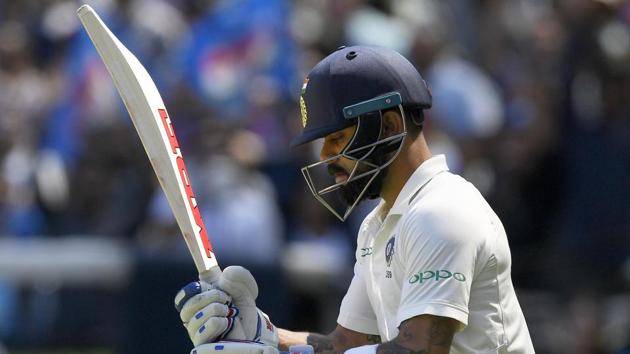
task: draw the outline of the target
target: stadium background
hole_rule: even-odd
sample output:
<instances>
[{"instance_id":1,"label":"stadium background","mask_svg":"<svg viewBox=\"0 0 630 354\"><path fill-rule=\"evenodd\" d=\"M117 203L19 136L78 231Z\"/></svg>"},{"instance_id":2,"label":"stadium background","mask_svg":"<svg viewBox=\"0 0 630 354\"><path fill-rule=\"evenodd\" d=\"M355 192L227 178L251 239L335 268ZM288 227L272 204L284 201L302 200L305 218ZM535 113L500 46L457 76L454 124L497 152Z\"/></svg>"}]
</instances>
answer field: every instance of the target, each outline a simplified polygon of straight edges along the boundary
<instances>
[{"instance_id":1,"label":"stadium background","mask_svg":"<svg viewBox=\"0 0 630 354\"><path fill-rule=\"evenodd\" d=\"M320 59L341 45L370 44L390 46L408 56L428 81L435 99L424 129L434 153L446 153L450 167L476 185L502 218L511 244L515 285L538 353L630 353L630 13L630 2L618 0L425 0L295 0L167 0L89 1L124 43L139 57L156 81L174 123L203 215L221 265L242 264L253 270L261 286L260 305L280 327L326 331L334 325L340 299L350 279L356 227L371 205L363 206L346 225L338 223L308 193L298 168L317 157L308 147L290 151L287 142L301 128L297 100L305 73ZM110 79L75 16L80 1L0 0L0 353L187 353L191 348L171 301L177 289L195 278L194 267L136 135Z\"/></svg>"}]
</instances>

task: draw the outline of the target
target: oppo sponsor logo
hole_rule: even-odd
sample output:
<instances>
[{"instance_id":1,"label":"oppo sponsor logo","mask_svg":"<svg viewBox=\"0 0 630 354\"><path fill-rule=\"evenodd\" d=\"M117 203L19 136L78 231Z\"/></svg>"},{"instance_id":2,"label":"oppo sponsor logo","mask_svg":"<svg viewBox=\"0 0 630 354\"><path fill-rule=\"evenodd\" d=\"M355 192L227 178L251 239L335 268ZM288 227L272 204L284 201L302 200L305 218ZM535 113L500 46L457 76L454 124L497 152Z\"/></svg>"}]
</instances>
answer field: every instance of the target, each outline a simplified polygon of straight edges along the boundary
<instances>
[{"instance_id":1,"label":"oppo sponsor logo","mask_svg":"<svg viewBox=\"0 0 630 354\"><path fill-rule=\"evenodd\" d=\"M420 271L410 277L409 282L411 284L416 284L414 283L422 284L426 282L433 281L442 281L452 279L456 281L462 282L466 282L466 277L461 273L457 272L453 272L446 270L431 270L427 271Z\"/></svg>"}]
</instances>

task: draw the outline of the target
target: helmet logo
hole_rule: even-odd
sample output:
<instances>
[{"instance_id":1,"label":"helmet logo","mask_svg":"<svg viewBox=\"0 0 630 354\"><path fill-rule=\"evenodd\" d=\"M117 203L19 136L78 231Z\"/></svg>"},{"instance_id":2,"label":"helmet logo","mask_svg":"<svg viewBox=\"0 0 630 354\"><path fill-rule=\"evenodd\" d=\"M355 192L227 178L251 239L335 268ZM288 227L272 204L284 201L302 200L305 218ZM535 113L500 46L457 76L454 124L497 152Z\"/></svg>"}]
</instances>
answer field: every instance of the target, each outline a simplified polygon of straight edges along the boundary
<instances>
[{"instance_id":1,"label":"helmet logo","mask_svg":"<svg viewBox=\"0 0 630 354\"><path fill-rule=\"evenodd\" d=\"M308 118L307 117L307 111L305 101L303 97L303 96L306 92L307 87L309 79L307 76L304 81L301 89L300 104L300 110L302 121L302 125L304 129L306 127Z\"/></svg>"},{"instance_id":2,"label":"helmet logo","mask_svg":"<svg viewBox=\"0 0 630 354\"><path fill-rule=\"evenodd\" d=\"M304 129L305 128L307 124L307 111L305 102L302 96L300 96L300 109L302 121L302 125Z\"/></svg>"}]
</instances>

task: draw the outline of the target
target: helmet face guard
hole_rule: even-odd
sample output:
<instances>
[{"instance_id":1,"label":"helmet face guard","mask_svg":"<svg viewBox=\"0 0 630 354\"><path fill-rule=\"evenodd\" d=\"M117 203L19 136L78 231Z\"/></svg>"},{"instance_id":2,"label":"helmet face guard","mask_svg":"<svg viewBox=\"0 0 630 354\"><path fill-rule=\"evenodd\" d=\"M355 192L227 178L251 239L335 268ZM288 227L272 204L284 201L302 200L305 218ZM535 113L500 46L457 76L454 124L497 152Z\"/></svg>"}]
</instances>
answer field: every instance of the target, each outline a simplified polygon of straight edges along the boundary
<instances>
[{"instance_id":1,"label":"helmet face guard","mask_svg":"<svg viewBox=\"0 0 630 354\"><path fill-rule=\"evenodd\" d=\"M383 171L393 162L400 152L404 138L407 134L401 97L398 92L393 92L357 104L345 107L343 111L345 119L357 119L357 126L353 136L349 142L338 155L329 158L306 166L301 169L303 175L312 194L321 203L339 219L344 222L360 201L366 198L376 198L380 190L380 184L385 175ZM382 110L398 107L402 121L402 131L389 137L383 137L382 126ZM355 162L345 181L337 183L329 172L329 165L342 158Z\"/></svg>"}]
</instances>

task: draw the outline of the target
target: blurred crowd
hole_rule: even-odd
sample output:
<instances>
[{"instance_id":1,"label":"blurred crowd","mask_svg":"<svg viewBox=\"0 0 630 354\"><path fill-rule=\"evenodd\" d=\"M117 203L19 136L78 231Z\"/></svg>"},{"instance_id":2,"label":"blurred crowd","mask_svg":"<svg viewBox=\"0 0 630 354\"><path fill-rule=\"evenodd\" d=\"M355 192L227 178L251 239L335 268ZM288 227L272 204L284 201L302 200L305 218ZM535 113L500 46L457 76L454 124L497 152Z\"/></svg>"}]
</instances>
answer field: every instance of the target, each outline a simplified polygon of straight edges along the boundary
<instances>
[{"instance_id":1,"label":"blurred crowd","mask_svg":"<svg viewBox=\"0 0 630 354\"><path fill-rule=\"evenodd\" d=\"M435 99L424 129L433 153L445 153L451 169L476 185L501 217L510 241L513 260L513 277L539 353L621 353L630 351L630 8L630 2L622 0L178 0L87 0L127 47L140 59L156 82L172 118L207 229L220 259L254 266L284 265L289 273L297 267L323 282L346 276L352 265L356 230L363 216L374 204L367 203L345 224L341 224L311 197L298 169L317 158L316 151L307 147L290 150L287 144L301 127L297 101L303 79L314 64L341 45L366 44L392 47L410 58L428 82ZM187 250L124 107L102 63L74 13L81 2L65 0L0 0L0 238L57 238L71 234L127 240L140 254L181 257ZM19 298L11 284L0 282L0 341L12 342L10 311Z\"/></svg>"}]
</instances>

